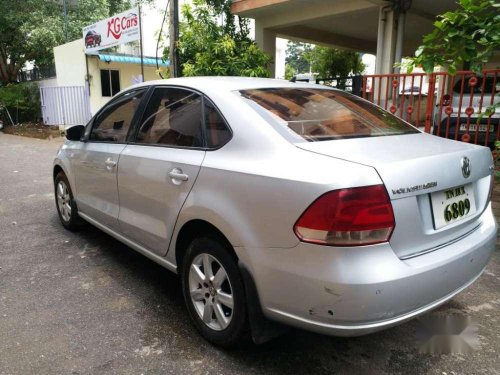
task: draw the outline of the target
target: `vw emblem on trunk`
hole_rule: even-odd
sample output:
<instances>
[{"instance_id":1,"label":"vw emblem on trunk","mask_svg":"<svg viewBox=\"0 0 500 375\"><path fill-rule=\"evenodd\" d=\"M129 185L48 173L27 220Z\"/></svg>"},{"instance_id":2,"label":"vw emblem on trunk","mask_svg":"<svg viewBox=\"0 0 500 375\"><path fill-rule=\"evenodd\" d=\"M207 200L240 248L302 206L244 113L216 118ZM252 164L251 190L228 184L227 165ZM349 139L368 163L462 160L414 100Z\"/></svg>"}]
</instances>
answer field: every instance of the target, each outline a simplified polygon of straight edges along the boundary
<instances>
[{"instance_id":1,"label":"vw emblem on trunk","mask_svg":"<svg viewBox=\"0 0 500 375\"><path fill-rule=\"evenodd\" d=\"M469 177L471 172L471 168L470 161L468 157L464 156L461 161L461 167L464 178L468 178Z\"/></svg>"}]
</instances>

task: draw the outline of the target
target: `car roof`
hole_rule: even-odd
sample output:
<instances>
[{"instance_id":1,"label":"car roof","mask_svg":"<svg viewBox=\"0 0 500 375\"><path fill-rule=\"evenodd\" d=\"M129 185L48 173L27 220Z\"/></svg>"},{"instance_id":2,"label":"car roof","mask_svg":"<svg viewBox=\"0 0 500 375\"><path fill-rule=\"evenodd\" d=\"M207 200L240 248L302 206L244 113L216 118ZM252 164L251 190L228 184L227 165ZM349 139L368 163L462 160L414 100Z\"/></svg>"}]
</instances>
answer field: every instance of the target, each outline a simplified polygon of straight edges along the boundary
<instances>
[{"instance_id":1,"label":"car roof","mask_svg":"<svg viewBox=\"0 0 500 375\"><path fill-rule=\"evenodd\" d=\"M264 78L244 77L222 77L216 76L210 77L206 77L190 77L174 78L159 80L149 81L135 85L134 88L155 85L176 85L190 88L205 92L210 91L225 91L227 92L247 89L268 88L288 87L293 88L301 87L316 88L325 88L327 87L301 82L296 83L284 80Z\"/></svg>"}]
</instances>

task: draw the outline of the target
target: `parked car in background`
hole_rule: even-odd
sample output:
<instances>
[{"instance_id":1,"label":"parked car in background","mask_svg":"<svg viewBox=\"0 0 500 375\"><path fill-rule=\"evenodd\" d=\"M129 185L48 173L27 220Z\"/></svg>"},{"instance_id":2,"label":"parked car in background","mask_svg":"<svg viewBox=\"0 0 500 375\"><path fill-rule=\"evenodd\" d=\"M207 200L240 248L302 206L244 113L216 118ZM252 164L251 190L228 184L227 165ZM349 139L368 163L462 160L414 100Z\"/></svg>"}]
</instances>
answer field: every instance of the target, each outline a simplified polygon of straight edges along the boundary
<instances>
[{"instance_id":1,"label":"parked car in background","mask_svg":"<svg viewBox=\"0 0 500 375\"><path fill-rule=\"evenodd\" d=\"M85 39L85 44L86 48L100 46L101 42L101 35L97 33L93 30L91 30L87 32Z\"/></svg>"},{"instance_id":2,"label":"parked car in background","mask_svg":"<svg viewBox=\"0 0 500 375\"><path fill-rule=\"evenodd\" d=\"M433 134L448 138L461 140L464 135L468 134L471 140L475 142L476 136L478 144L486 145L493 149L497 134L500 118L500 114L498 110L490 116L484 114L480 119L480 114L485 112L488 106L500 103L500 96L496 95L500 92L500 82L492 76L485 77L484 82L482 77L473 77L461 76L454 84L452 89L449 93L442 96L434 115L434 121ZM471 79L475 80L471 86Z\"/></svg>"},{"instance_id":3,"label":"parked car in background","mask_svg":"<svg viewBox=\"0 0 500 375\"><path fill-rule=\"evenodd\" d=\"M267 322L272 321L328 335L350 336L361 335L393 326L438 307L469 286L481 275L495 247L497 226L491 208L493 160L489 149L428 135L362 98L329 87L267 79L198 77L153 81L137 85L115 96L87 125L68 128L67 139L55 158L53 173L57 209L62 225L71 231L79 227L82 218L180 276L187 310L197 329L209 342L228 347L242 341L250 331L255 342L262 342L274 333Z\"/></svg>"}]
</instances>

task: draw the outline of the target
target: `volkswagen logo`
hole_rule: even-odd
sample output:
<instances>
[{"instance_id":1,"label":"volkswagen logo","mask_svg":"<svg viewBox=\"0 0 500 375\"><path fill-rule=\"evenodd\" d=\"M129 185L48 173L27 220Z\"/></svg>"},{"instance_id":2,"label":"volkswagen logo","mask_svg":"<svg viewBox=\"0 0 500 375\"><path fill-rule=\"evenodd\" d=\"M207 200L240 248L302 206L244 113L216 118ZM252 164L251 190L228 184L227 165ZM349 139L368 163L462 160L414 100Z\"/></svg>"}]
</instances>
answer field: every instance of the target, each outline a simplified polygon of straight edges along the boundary
<instances>
[{"instance_id":1,"label":"volkswagen logo","mask_svg":"<svg viewBox=\"0 0 500 375\"><path fill-rule=\"evenodd\" d=\"M468 178L470 176L471 170L471 165L470 160L468 157L464 156L461 161L461 167L464 178Z\"/></svg>"}]
</instances>

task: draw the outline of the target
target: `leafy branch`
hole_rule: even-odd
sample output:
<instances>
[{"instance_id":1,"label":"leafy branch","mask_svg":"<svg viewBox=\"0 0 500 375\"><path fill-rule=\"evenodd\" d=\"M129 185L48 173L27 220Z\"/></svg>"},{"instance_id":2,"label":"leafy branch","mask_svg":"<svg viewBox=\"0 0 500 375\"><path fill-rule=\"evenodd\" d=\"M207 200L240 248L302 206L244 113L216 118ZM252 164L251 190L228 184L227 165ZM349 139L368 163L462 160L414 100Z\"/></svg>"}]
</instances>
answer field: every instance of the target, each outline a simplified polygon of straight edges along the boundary
<instances>
[{"instance_id":1,"label":"leafy branch","mask_svg":"<svg viewBox=\"0 0 500 375\"><path fill-rule=\"evenodd\" d=\"M423 43L417 50L414 57L408 58L402 65L410 74L414 67L421 66L426 73L433 73L435 66L444 66L452 75L466 63L474 73L480 73L483 65L491 59L494 53L500 49L500 3L495 0L459 0L457 9L438 16L432 32L423 37Z\"/></svg>"}]
</instances>

